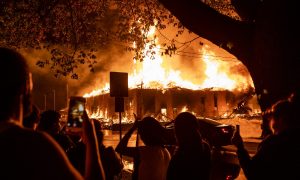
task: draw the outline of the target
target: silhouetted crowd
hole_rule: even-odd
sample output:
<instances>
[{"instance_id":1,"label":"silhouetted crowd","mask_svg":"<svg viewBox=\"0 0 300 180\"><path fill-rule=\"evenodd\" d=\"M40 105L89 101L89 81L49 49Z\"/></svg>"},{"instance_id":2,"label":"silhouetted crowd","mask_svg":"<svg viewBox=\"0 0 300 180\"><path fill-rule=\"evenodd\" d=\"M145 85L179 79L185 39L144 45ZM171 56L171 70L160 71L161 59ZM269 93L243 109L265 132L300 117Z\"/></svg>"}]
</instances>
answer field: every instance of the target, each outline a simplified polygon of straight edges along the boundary
<instances>
[{"instance_id":1,"label":"silhouetted crowd","mask_svg":"<svg viewBox=\"0 0 300 180\"><path fill-rule=\"evenodd\" d=\"M120 174L124 166L119 155L133 158L134 164L134 170L132 174L132 179L143 180L160 180L193 179L206 180L213 179L212 162L212 148L202 137L197 119L192 113L184 112L178 114L174 121L175 125L174 131L177 143L175 151L167 147L168 135L165 128L153 117L148 116L141 119L137 118L132 126L120 141L115 150L111 146L107 147L103 144L103 134L100 122L89 118L85 112L82 130L81 134L68 134L62 126L59 113L51 110L40 112L38 108L31 103L31 92L33 85L29 68L23 56L16 51L6 48L0 48L0 76L2 80L0 102L0 179L100 179L106 179L111 180L121 178ZM298 117L299 109L299 93L295 92L285 99L279 101L263 114L269 119L269 124L273 133L261 142L255 155L251 157L245 148L240 132L236 131L231 142L237 147L237 154L242 168L247 179L300 179L299 168L300 170L300 122ZM134 147L128 146L129 140L136 129L144 145Z\"/></svg>"}]
</instances>

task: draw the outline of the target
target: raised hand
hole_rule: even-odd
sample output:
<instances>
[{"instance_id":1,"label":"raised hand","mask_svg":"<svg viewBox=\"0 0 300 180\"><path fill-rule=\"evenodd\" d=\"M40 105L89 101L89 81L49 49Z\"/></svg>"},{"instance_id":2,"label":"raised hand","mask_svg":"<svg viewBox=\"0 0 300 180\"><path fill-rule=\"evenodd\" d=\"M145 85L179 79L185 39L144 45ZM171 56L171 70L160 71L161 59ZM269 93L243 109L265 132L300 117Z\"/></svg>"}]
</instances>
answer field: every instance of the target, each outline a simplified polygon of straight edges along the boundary
<instances>
[{"instance_id":1,"label":"raised hand","mask_svg":"<svg viewBox=\"0 0 300 180\"><path fill-rule=\"evenodd\" d=\"M238 148L244 148L244 145L243 140L240 134L239 128L236 128L236 129L231 141L232 141L233 146L234 145Z\"/></svg>"}]
</instances>

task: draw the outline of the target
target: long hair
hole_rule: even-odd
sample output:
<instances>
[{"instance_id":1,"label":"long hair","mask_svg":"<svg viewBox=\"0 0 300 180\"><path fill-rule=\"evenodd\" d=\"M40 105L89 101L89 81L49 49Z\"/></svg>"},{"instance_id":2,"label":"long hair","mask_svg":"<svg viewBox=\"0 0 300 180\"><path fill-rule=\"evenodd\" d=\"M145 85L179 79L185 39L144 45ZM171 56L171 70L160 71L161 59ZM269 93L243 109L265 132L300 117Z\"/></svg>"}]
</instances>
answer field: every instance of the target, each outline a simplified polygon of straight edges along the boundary
<instances>
[{"instance_id":1,"label":"long hair","mask_svg":"<svg viewBox=\"0 0 300 180\"><path fill-rule=\"evenodd\" d=\"M30 93L28 89L29 73L28 66L24 57L19 53L11 49L0 47L0 76L1 80L0 97L0 120L6 120L11 117L17 118L19 110L20 104L20 95L23 95L23 102L26 102L23 107L26 114L28 110L27 108L31 107L29 103L30 103Z\"/></svg>"},{"instance_id":2,"label":"long hair","mask_svg":"<svg viewBox=\"0 0 300 180\"><path fill-rule=\"evenodd\" d=\"M188 112L181 112L175 119L175 133L177 141L178 141L179 147L202 147L202 137L200 132L199 125L195 116L192 114Z\"/></svg>"},{"instance_id":3,"label":"long hair","mask_svg":"<svg viewBox=\"0 0 300 180\"><path fill-rule=\"evenodd\" d=\"M139 122L138 129L141 136L141 138L145 144L145 145L154 146L163 146L166 142L166 131L162 125L154 118L149 116L144 118Z\"/></svg>"}]
</instances>

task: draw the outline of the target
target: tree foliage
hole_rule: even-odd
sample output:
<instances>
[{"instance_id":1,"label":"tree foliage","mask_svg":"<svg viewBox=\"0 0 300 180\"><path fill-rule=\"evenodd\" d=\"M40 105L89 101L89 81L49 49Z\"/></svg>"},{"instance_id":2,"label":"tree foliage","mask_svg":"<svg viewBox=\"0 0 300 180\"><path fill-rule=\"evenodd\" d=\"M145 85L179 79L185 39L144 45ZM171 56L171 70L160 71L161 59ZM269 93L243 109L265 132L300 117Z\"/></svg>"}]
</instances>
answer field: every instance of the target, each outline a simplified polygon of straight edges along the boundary
<instances>
[{"instance_id":1,"label":"tree foliage","mask_svg":"<svg viewBox=\"0 0 300 180\"><path fill-rule=\"evenodd\" d=\"M154 49L157 45L156 36L150 38L147 33L154 25L157 31L163 30L170 26L177 28L177 32L174 38L169 38L167 43L162 44L161 55L170 55L174 54L180 44L181 48L186 42L178 44L176 37L180 36L185 30L183 25L156 0L129 0L125 1L119 0L18 0L14 1L6 0L1 0L0 5L0 46L4 46L14 48L23 48L46 49L50 55L48 59L41 59L36 62L39 67L49 67L54 70L56 77L61 76L70 76L73 78L79 78L75 70L83 64L87 64L90 71L94 71L94 66L96 62L96 51L107 48L107 46L113 42L121 43L128 51L132 51L136 60L142 61L145 57L144 51L146 44L150 45L146 54L153 57L155 53ZM226 1L210 0L205 2L222 12L230 16L232 9Z\"/></svg>"},{"instance_id":2,"label":"tree foliage","mask_svg":"<svg viewBox=\"0 0 300 180\"><path fill-rule=\"evenodd\" d=\"M134 58L138 60L143 60L145 55L142 51L145 47L145 45L150 43L149 54L155 53L152 49L157 45L155 39L147 36L150 27L154 26L159 30L165 29L169 24L178 28L178 35L184 31L184 27L155 0L146 1L144 0L115 1L107 0L18 0L14 1L4 0L0 2L0 46L4 46L14 48L23 48L46 49L50 55L48 59L40 59L37 63L38 67L43 67L47 66L54 70L56 76L70 76L73 78L79 78L75 70L82 64L88 64L89 69L92 71L96 61L95 51L106 48L110 43L115 42L122 43L127 50L135 52ZM165 54L171 54L175 49L174 40L169 43L164 45L166 50Z\"/></svg>"}]
</instances>

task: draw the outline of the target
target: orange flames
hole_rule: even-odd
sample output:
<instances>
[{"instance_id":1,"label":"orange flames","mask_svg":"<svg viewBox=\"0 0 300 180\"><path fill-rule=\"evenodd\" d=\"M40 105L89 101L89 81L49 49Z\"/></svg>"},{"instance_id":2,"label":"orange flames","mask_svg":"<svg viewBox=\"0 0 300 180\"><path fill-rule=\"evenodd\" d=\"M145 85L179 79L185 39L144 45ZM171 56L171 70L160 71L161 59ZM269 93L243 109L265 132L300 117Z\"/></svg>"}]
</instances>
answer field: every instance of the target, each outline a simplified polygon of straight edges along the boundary
<instances>
[{"instance_id":1,"label":"orange flames","mask_svg":"<svg viewBox=\"0 0 300 180\"><path fill-rule=\"evenodd\" d=\"M220 88L230 90L236 90L241 91L254 86L251 78L245 76L240 74L232 74L230 68L232 63L243 65L237 61L235 62L223 61L219 59L215 56L214 52L210 51L204 46L201 51L202 57L198 59L203 61L205 66L205 79L194 81L193 82L188 79L184 79L182 75L180 70L171 69L171 65L167 63L161 55L160 57L159 47L155 49L154 60L149 57L146 53L149 48L149 44L143 52L146 58L141 62L133 60L133 70L129 73L128 84L129 88L136 88L143 84L143 88L164 89L174 87L179 87L196 90L200 89L209 88ZM83 95L85 97L90 97L109 92L109 84L107 83L103 88L97 89L91 92ZM148 33L151 37L156 30L152 27Z\"/></svg>"},{"instance_id":2,"label":"orange flames","mask_svg":"<svg viewBox=\"0 0 300 180\"><path fill-rule=\"evenodd\" d=\"M238 62L239 61L234 62L228 61L223 61L219 59L215 56L214 52L210 51L208 51L204 49L203 52L203 60L206 64L206 68L205 72L206 78L202 85L200 86L203 88L209 88L213 87L226 89L231 91L236 90L241 91L246 90L250 87L255 87L251 78L244 75L231 73L230 69L232 65L236 65L242 66L242 63Z\"/></svg>"}]
</instances>

